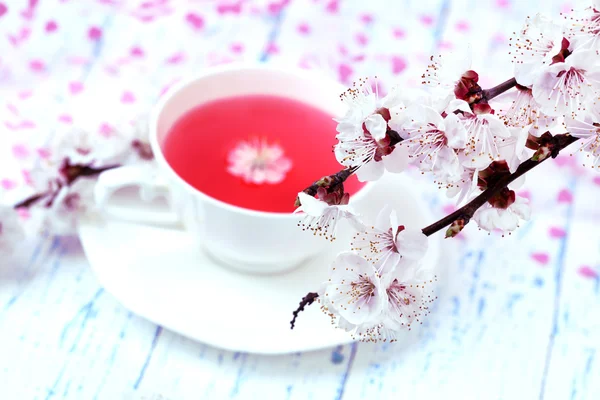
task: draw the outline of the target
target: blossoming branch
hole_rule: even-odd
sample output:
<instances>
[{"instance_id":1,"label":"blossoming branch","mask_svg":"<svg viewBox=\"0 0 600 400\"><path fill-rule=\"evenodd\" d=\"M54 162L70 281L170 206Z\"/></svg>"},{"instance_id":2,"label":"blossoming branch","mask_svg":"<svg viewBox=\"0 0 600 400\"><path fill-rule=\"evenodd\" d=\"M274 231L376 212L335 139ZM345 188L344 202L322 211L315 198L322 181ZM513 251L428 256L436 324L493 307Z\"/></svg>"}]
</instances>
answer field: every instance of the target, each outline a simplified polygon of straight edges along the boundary
<instances>
[{"instance_id":1,"label":"blossoming branch","mask_svg":"<svg viewBox=\"0 0 600 400\"><path fill-rule=\"evenodd\" d=\"M594 6L554 21L542 15L527 19L523 28L511 38L510 55L514 64L514 77L488 89L480 87L478 73L471 69L470 56L434 56L422 78L423 90L409 92L396 87L385 98L379 98L368 80L361 80L341 96L348 106L348 113L338 120L335 153L337 160L344 168L337 173L321 178L298 194L298 211L307 215L302 227L333 241L340 220L347 219L357 231L347 251L339 254L330 267L329 279L319 289L303 298L291 324L293 329L299 312L316 301L335 326L350 332L355 338L365 341L394 341L400 331L422 322L435 298L431 286L436 279L435 272L422 267L421 262L427 250L428 237L443 229L447 238L456 237L465 226L473 221L483 230L510 233L531 216L528 201L516 194L515 189L522 185L526 173L576 142L580 151L585 153L584 165L600 168L600 0L595 0ZM344 182L355 173L360 181L376 181L387 171L395 174L403 171L411 164L432 178L433 182L460 206L455 212L421 229L402 225L401 212L387 208L382 209L374 223L363 221L348 204L349 194L344 192Z\"/></svg>"},{"instance_id":2,"label":"blossoming branch","mask_svg":"<svg viewBox=\"0 0 600 400\"><path fill-rule=\"evenodd\" d=\"M42 158L37 166L25 175L25 181L32 194L11 206L0 206L0 249L7 254L15 249L25 235L26 230L63 235L75 234L79 218L94 209L93 190L97 177L104 171L127 164L136 163L146 163L150 174L154 164L150 163L154 158L148 142L147 118L140 118L135 123L115 129L100 135L77 129L61 132L51 144L47 157Z\"/></svg>"}]
</instances>

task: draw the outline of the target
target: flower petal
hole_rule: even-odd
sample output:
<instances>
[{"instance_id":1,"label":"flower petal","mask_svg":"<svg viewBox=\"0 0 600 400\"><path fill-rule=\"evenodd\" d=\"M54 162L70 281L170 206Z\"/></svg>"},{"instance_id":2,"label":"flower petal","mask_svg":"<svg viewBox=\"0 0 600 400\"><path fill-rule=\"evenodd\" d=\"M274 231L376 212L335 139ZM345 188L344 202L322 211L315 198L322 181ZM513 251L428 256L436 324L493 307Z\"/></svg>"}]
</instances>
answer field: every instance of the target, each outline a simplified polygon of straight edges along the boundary
<instances>
[{"instance_id":1,"label":"flower petal","mask_svg":"<svg viewBox=\"0 0 600 400\"><path fill-rule=\"evenodd\" d=\"M311 216L321 216L327 208L328 206L326 202L319 200L314 197L307 194L301 191L298 195L301 205L295 212L299 212L301 211Z\"/></svg>"},{"instance_id":2,"label":"flower petal","mask_svg":"<svg viewBox=\"0 0 600 400\"><path fill-rule=\"evenodd\" d=\"M448 146L457 149L461 149L465 148L467 140L467 132L464 125L461 122L457 115L453 113L447 115L444 119L445 134L447 141Z\"/></svg>"},{"instance_id":3,"label":"flower petal","mask_svg":"<svg viewBox=\"0 0 600 400\"><path fill-rule=\"evenodd\" d=\"M333 262L330 271L330 279L327 283L324 294L333 309L350 324L359 324L377 317L381 314L383 307L382 293L380 280L373 266L361 256L352 252L344 252L339 254Z\"/></svg>"},{"instance_id":4,"label":"flower petal","mask_svg":"<svg viewBox=\"0 0 600 400\"><path fill-rule=\"evenodd\" d=\"M452 99L446 108L447 115L448 114L454 114L455 111L461 111L470 114L474 113L473 112L469 105L466 101L458 99Z\"/></svg>"},{"instance_id":5,"label":"flower petal","mask_svg":"<svg viewBox=\"0 0 600 400\"><path fill-rule=\"evenodd\" d=\"M384 172L384 166L382 162L370 161L362 166L357 170L356 175L359 181L363 182L368 181L374 181L380 179Z\"/></svg>"},{"instance_id":6,"label":"flower petal","mask_svg":"<svg viewBox=\"0 0 600 400\"><path fill-rule=\"evenodd\" d=\"M374 227L377 229L385 232L386 231L390 228L390 215L392 211L392 210L391 206L386 204L379 212L376 218Z\"/></svg>"},{"instance_id":7,"label":"flower petal","mask_svg":"<svg viewBox=\"0 0 600 400\"><path fill-rule=\"evenodd\" d=\"M409 261L417 261L423 258L427 251L428 247L428 238L424 235L420 229L411 228L407 228L396 235L396 244L399 254L405 259Z\"/></svg>"},{"instance_id":8,"label":"flower petal","mask_svg":"<svg viewBox=\"0 0 600 400\"><path fill-rule=\"evenodd\" d=\"M384 165L386 170L393 173L399 173L404 171L407 167L409 163L409 155L408 157L409 149L406 147L397 145L391 153L387 155L382 157L382 161Z\"/></svg>"},{"instance_id":9,"label":"flower petal","mask_svg":"<svg viewBox=\"0 0 600 400\"><path fill-rule=\"evenodd\" d=\"M365 125L370 134L377 140L381 140L385 138L387 129L387 123L381 114L373 114L367 117L365 121Z\"/></svg>"}]
</instances>

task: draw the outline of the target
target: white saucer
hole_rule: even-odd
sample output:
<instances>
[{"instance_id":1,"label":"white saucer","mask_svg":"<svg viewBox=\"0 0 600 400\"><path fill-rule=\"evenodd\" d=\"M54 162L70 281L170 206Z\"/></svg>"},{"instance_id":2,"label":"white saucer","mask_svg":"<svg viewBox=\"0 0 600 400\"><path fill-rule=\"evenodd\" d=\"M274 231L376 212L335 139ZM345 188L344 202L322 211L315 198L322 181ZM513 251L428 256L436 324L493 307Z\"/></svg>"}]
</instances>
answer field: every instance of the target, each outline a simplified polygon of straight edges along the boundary
<instances>
[{"instance_id":1,"label":"white saucer","mask_svg":"<svg viewBox=\"0 0 600 400\"><path fill-rule=\"evenodd\" d=\"M213 346L235 351L271 354L305 351L337 345L351 341L348 334L331 326L329 318L322 313L315 304L299 315L295 330L290 330L290 320L302 297L311 291L315 291L326 278L329 265L338 252L348 249L349 234L340 234L337 241L330 246L328 252L285 274L265 276L251 275L233 271L218 264L195 247L193 238L185 232L101 219L91 219L81 224L80 231L81 242L92 268L101 284L127 308L145 318L183 335ZM428 211L415 199L415 184L396 175L385 177L376 184L363 203L355 206L361 213L372 220L379 209L387 203L398 210L401 224L422 227L434 221ZM439 240L431 240L430 247L425 263L432 265L438 260Z\"/></svg>"}]
</instances>

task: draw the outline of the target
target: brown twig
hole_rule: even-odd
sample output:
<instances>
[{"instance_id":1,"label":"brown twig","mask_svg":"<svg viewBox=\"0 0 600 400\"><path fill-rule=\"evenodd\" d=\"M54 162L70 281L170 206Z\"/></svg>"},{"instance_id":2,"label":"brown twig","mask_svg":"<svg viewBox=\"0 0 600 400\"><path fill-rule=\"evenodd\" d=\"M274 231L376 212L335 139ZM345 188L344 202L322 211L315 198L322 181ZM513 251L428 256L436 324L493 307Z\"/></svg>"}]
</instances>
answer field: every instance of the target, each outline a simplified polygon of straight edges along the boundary
<instances>
[{"instance_id":1,"label":"brown twig","mask_svg":"<svg viewBox=\"0 0 600 400\"><path fill-rule=\"evenodd\" d=\"M62 171L66 176L66 186L70 186L81 177L95 177L106 171L122 166L120 165L111 165L100 168L94 168L89 166L73 165L69 165L67 164ZM60 185L54 192L50 191L34 194L23 200L13 206L14 209L24 208L28 208L36 204L36 203L50 195L55 195L65 186ZM52 198L50 204L51 204L53 200Z\"/></svg>"},{"instance_id":2,"label":"brown twig","mask_svg":"<svg viewBox=\"0 0 600 400\"><path fill-rule=\"evenodd\" d=\"M342 170L331 175L326 176L316 181L308 187L302 191L307 194L312 196L316 195L317 191L320 187L330 187L332 188L344 183L358 168L354 167L350 167Z\"/></svg>"},{"instance_id":3,"label":"brown twig","mask_svg":"<svg viewBox=\"0 0 600 400\"><path fill-rule=\"evenodd\" d=\"M314 292L309 292L306 296L302 298L301 303L300 301L299 306L293 313L293 318L290 323L291 325L291 329L294 329L296 320L300 312L305 310L305 307L310 305L319 297L318 293Z\"/></svg>"},{"instance_id":4,"label":"brown twig","mask_svg":"<svg viewBox=\"0 0 600 400\"><path fill-rule=\"evenodd\" d=\"M513 77L502 83L494 87L489 89L483 90L482 94L484 99L488 101L509 90L517 85L516 79Z\"/></svg>"},{"instance_id":5,"label":"brown twig","mask_svg":"<svg viewBox=\"0 0 600 400\"><path fill-rule=\"evenodd\" d=\"M13 206L14 209L24 208L28 208L35 204L50 193L47 192L43 193L35 194L25 199Z\"/></svg>"},{"instance_id":6,"label":"brown twig","mask_svg":"<svg viewBox=\"0 0 600 400\"><path fill-rule=\"evenodd\" d=\"M540 164L548 158L539 161L529 160L522 162L515 172L500 179L489 187L475 198L464 206L436 222L422 229L423 234L429 236L452 224L455 220L463 219L467 222L474 215L475 211L485 204L489 200L502 189L515 180ZM578 138L565 134L554 136L554 143L555 147L552 152L552 158L555 158L561 150L578 140Z\"/></svg>"}]
</instances>

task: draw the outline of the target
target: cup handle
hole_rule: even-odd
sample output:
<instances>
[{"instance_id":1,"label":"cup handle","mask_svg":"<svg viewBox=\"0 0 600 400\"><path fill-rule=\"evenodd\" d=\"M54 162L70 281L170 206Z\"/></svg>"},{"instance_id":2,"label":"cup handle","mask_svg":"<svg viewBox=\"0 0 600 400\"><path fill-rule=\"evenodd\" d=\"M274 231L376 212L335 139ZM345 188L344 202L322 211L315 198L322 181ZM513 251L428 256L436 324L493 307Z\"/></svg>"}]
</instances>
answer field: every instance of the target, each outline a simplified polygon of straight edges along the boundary
<instances>
[{"instance_id":1,"label":"cup handle","mask_svg":"<svg viewBox=\"0 0 600 400\"><path fill-rule=\"evenodd\" d=\"M140 201L150 202L156 198L163 196L170 200L170 191L162 176L151 166L145 165L134 165L121 167L103 172L98 179L94 191L95 202L98 208L111 218L122 221L172 227L181 227L181 221L177 214L169 207L169 209L150 209L149 207L142 209L134 204L120 205L111 204L110 200L118 189L130 187L139 187Z\"/></svg>"}]
</instances>

